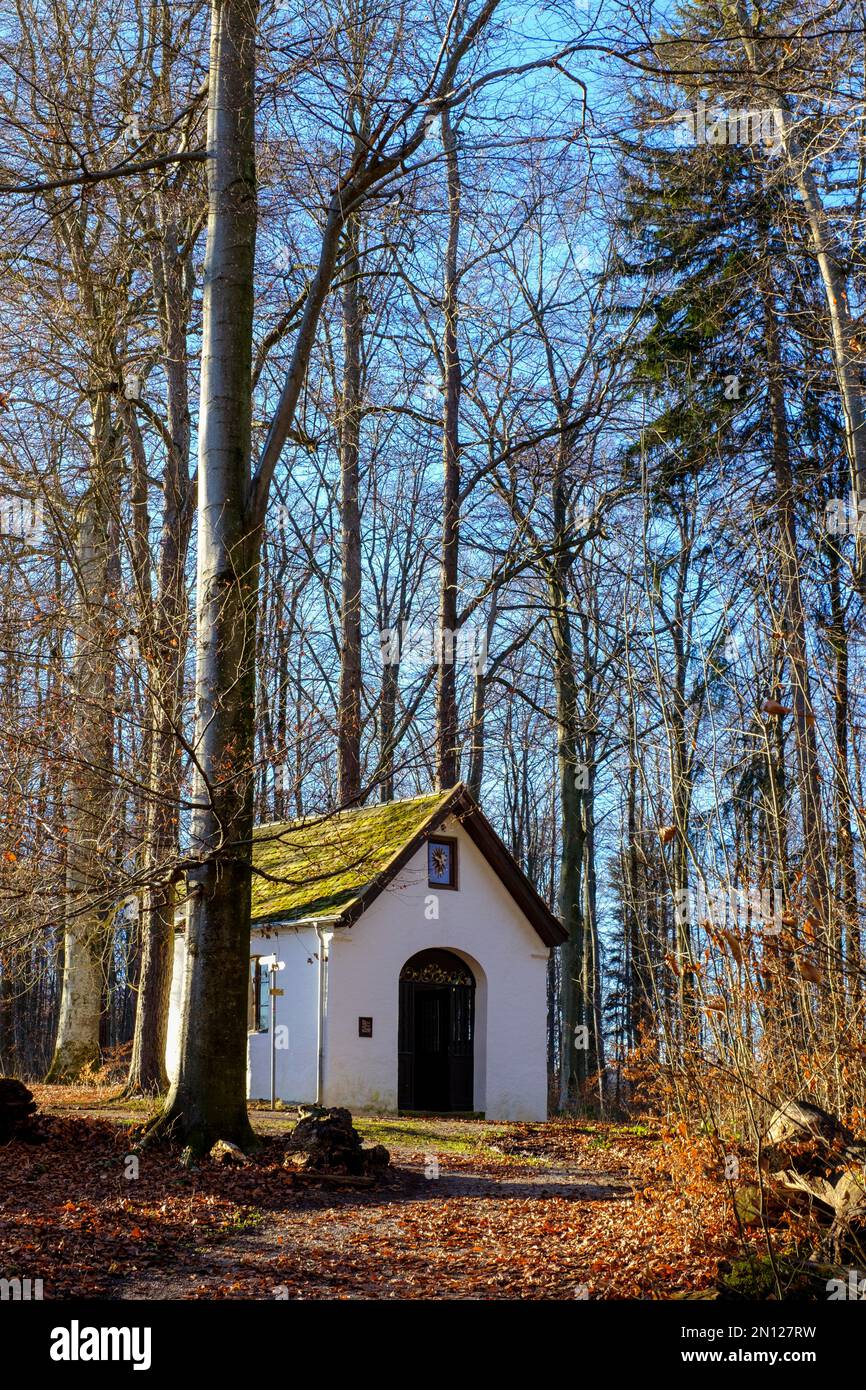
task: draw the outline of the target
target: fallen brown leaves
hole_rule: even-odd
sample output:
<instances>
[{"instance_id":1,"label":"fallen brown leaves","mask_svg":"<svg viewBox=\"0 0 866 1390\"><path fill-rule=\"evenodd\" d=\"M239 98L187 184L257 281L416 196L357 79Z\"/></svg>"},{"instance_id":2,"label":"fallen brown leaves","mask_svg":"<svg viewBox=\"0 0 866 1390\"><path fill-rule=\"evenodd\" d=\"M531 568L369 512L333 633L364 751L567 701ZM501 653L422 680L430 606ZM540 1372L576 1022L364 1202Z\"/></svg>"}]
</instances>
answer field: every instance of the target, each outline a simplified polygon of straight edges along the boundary
<instances>
[{"instance_id":1,"label":"fallen brown leaves","mask_svg":"<svg viewBox=\"0 0 866 1390\"><path fill-rule=\"evenodd\" d=\"M576 1122L552 1121L546 1125L515 1127L529 1132L522 1151L543 1152L559 1158L570 1158L590 1180L593 1172L628 1174L632 1190L631 1202L596 1202L584 1206L582 1228L575 1233L577 1246L584 1258L590 1297L663 1299L675 1292L702 1290L714 1284L719 1262L730 1255L738 1239L717 1154L711 1144L682 1135L629 1133L618 1126L595 1125L588 1129Z\"/></svg>"},{"instance_id":2,"label":"fallen brown leaves","mask_svg":"<svg viewBox=\"0 0 866 1390\"><path fill-rule=\"evenodd\" d=\"M129 1132L106 1120L47 1114L34 1125L36 1142L17 1140L0 1148L0 1277L42 1278L45 1298L111 1296L115 1279L130 1280L147 1270L169 1266L181 1247L203 1236L213 1236L247 1219L258 1202L292 1198L290 1182L272 1182L283 1154L275 1144L259 1164L235 1174L209 1163L200 1173L188 1172L179 1165L176 1152L165 1145L136 1157Z\"/></svg>"},{"instance_id":3,"label":"fallen brown leaves","mask_svg":"<svg viewBox=\"0 0 866 1390\"><path fill-rule=\"evenodd\" d=\"M282 1139L269 1138L247 1168L230 1168L203 1160L197 1171L184 1170L170 1146L150 1148L139 1157L137 1177L130 1177L131 1137L115 1122L63 1112L39 1119L43 1142L0 1147L0 1277L43 1278L45 1297L160 1298L500 1299L659 1298L712 1285L720 1259L730 1256L737 1236L710 1147L680 1136L646 1137L609 1126L561 1122L508 1126L497 1156L439 1153L439 1178L424 1178L425 1153L397 1150L395 1171L373 1191L296 1186L281 1168Z\"/></svg>"}]
</instances>

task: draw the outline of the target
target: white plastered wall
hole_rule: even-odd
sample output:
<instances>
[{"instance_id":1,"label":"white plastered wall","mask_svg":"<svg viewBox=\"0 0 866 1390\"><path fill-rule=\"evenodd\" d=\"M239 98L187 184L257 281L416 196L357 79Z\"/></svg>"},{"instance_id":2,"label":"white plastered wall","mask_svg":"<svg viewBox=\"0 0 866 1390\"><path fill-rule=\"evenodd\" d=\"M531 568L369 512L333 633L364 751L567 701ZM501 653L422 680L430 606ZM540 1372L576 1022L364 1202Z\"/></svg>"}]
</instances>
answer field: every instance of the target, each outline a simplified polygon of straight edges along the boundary
<instances>
[{"instance_id":1,"label":"white plastered wall","mask_svg":"<svg viewBox=\"0 0 866 1390\"><path fill-rule=\"evenodd\" d=\"M493 1119L544 1119L547 1112L546 1019L546 977L548 950L459 822L452 817L439 831L458 840L458 890L430 889L427 882L427 849L425 844L352 927L339 929L331 942L327 970L327 1011L324 1046L324 1103L359 1110L397 1110L399 976L405 961L421 950L436 947L453 951L470 965L476 980L473 1108ZM252 935L250 955L276 953L286 963L276 982L285 994L277 1000L276 1022L288 1031L277 1035L277 1095L286 1102L315 1100L316 1087L319 944L314 928L282 928ZM270 1097L270 1032L249 1034L248 1093L253 1100ZM172 1080L177 1070L184 939L176 936L166 1064ZM361 1017L373 1019L373 1037L358 1036Z\"/></svg>"},{"instance_id":2,"label":"white plastered wall","mask_svg":"<svg viewBox=\"0 0 866 1390\"><path fill-rule=\"evenodd\" d=\"M338 930L330 947L325 1063L325 1101L358 1109L396 1109L397 1097L398 980L403 965L416 952L433 947L451 950L468 962L476 979L476 1011L473 1108L494 1119L544 1119L547 1109L546 1020L547 948L457 820L452 818L439 831L458 840L458 890L430 889L427 882L427 849L424 845L351 929ZM358 1037L358 1017L373 1018L373 1037Z\"/></svg>"}]
</instances>

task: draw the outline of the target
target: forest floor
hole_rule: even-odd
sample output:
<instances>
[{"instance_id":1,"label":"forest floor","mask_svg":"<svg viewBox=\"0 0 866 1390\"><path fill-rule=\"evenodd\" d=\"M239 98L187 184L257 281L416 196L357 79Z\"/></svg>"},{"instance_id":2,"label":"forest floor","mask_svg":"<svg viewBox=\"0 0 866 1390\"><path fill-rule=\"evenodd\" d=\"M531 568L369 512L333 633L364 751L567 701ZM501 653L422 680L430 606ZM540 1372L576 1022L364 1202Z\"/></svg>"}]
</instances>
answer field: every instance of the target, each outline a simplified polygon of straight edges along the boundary
<instances>
[{"instance_id":1,"label":"forest floor","mask_svg":"<svg viewBox=\"0 0 866 1390\"><path fill-rule=\"evenodd\" d=\"M179 1164L177 1150L165 1144L146 1149L135 1163L132 1133L150 1107L120 1099L118 1088L33 1087L40 1106L40 1143L17 1141L0 1148L0 1277L42 1278L45 1299L84 1297L116 1299L480 1299L667 1298L688 1296L713 1285L720 1261L736 1253L736 1234L717 1167L701 1144L642 1125L562 1121L499 1124L470 1118L355 1117L366 1143L385 1143L393 1164L373 1189L299 1184L282 1168L285 1138L295 1114L251 1107L251 1120L263 1143L247 1167L231 1168L206 1159L189 1171Z\"/></svg>"}]
</instances>

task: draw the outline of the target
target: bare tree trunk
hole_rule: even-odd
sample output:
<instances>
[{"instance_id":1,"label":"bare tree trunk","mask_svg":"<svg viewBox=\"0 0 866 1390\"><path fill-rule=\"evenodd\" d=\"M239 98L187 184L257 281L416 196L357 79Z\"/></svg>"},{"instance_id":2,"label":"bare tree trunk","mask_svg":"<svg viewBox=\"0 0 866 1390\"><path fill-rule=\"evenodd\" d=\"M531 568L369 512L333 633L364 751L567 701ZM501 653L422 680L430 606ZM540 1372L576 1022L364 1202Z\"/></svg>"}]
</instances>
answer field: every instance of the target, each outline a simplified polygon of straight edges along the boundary
<instances>
[{"instance_id":1,"label":"bare tree trunk","mask_svg":"<svg viewBox=\"0 0 866 1390\"><path fill-rule=\"evenodd\" d=\"M834 693L835 798L836 834L835 861L836 870L835 893L846 926L845 959L848 993L853 1002L858 1000L863 988L859 914L857 900L857 874L852 827L852 801L849 773L848 729L850 716L849 635L842 593L841 569L842 557L837 546L831 543L829 584L831 621L828 634L834 658Z\"/></svg>"},{"instance_id":2,"label":"bare tree trunk","mask_svg":"<svg viewBox=\"0 0 866 1390\"><path fill-rule=\"evenodd\" d=\"M639 753L634 705L630 700L628 713L629 725L629 753L626 824L627 844L623 859L625 916L628 968L627 986L628 1002L628 1043L631 1048L637 1047L644 1039L652 1020L652 961L647 927L645 874L639 861L638 844L638 763Z\"/></svg>"},{"instance_id":3,"label":"bare tree trunk","mask_svg":"<svg viewBox=\"0 0 866 1390\"><path fill-rule=\"evenodd\" d=\"M341 621L341 654L338 723L338 793L341 806L356 803L361 796L361 588L362 584L359 488L359 451L362 385L361 380L361 349L362 335L359 242L359 219L357 213L348 219L346 228L347 246L344 271L345 279L342 302L344 360L340 423L342 562Z\"/></svg>"},{"instance_id":4,"label":"bare tree trunk","mask_svg":"<svg viewBox=\"0 0 866 1390\"><path fill-rule=\"evenodd\" d=\"M17 1057L15 1034L15 984L13 976L13 961L12 952L0 955L0 1076L11 1076L15 1074Z\"/></svg>"},{"instance_id":5,"label":"bare tree trunk","mask_svg":"<svg viewBox=\"0 0 866 1390\"><path fill-rule=\"evenodd\" d=\"M480 800L484 771L486 698L487 688L486 657L491 645L498 611L498 589L493 592L490 611L487 622L484 655L476 653L476 666L474 675L472 712L470 736L470 762L467 784L476 800Z\"/></svg>"},{"instance_id":6,"label":"bare tree trunk","mask_svg":"<svg viewBox=\"0 0 866 1390\"><path fill-rule=\"evenodd\" d=\"M672 871L674 902L682 904L688 901L689 875L688 840L692 790L687 744L686 723L687 698L686 689L687 658L684 633L684 614L686 563L679 567L676 607L672 633L674 653L674 677L670 716L671 791L674 823L678 832L672 846ZM676 924L676 957L679 968L678 989L680 1036L683 1052L696 1041L693 993L691 924L688 912L680 911Z\"/></svg>"},{"instance_id":7,"label":"bare tree trunk","mask_svg":"<svg viewBox=\"0 0 866 1390\"><path fill-rule=\"evenodd\" d=\"M152 256L166 382L169 443L163 485L163 513L156 606L150 599L149 571L139 582L147 646L153 654L149 698L152 745L145 844L147 885L141 922L142 948L133 1048L127 1087L127 1094L161 1093L168 1088L165 1054L173 957L173 940L176 893L169 871L178 851L179 821L177 811L182 775L178 731L182 723L184 670L187 648L186 565L194 506L188 468L191 431L187 369L187 328L189 304L184 288L185 264L177 249L182 241L178 227L170 219Z\"/></svg>"},{"instance_id":8,"label":"bare tree trunk","mask_svg":"<svg viewBox=\"0 0 866 1390\"><path fill-rule=\"evenodd\" d=\"M561 1021L560 1108L565 1109L576 1100L588 1074L588 1054L593 1045L592 1033L593 1023L584 994L585 972L584 958L585 944L582 904L582 872L586 837L578 772L578 704L573 643L561 547L557 545L548 580L550 621L553 640L553 666L557 713L557 747L561 820L561 846L559 870L559 916L569 938L560 949L561 987ZM561 469L565 464L561 454L554 499L555 528L558 535L565 533L566 513ZM575 1030L586 1028L585 1036Z\"/></svg>"},{"instance_id":9,"label":"bare tree trunk","mask_svg":"<svg viewBox=\"0 0 866 1390\"><path fill-rule=\"evenodd\" d=\"M111 615L107 612L111 538L108 492L116 444L107 391L95 389L92 429L92 470L87 494L80 504L75 556L75 652L71 671L72 767L66 797L67 848L65 942L63 981L55 1049L46 1080L52 1083L75 1079L86 1065L98 1063L103 972L103 954L110 908L107 890L110 877L107 869L110 829L110 781L113 733L112 706L113 682Z\"/></svg>"},{"instance_id":10,"label":"bare tree trunk","mask_svg":"<svg viewBox=\"0 0 866 1390\"><path fill-rule=\"evenodd\" d=\"M584 820L584 934L582 990L586 1014L591 1021L586 1061L587 1077L597 1075L599 1105L604 1106L604 1051L601 984L600 940L598 927L594 803L594 783L591 776L582 798L582 808ZM587 763L592 767L593 757L591 752Z\"/></svg>"},{"instance_id":11,"label":"bare tree trunk","mask_svg":"<svg viewBox=\"0 0 866 1390\"><path fill-rule=\"evenodd\" d=\"M797 140L787 99L774 91L775 113L780 125L785 156L798 190L808 223L813 252L818 264L825 296L834 365L841 399L855 513L861 500L866 501L866 419L860 380L856 327L849 310L847 288L838 242L804 151ZM741 40L753 73L760 76L761 60L744 0L727 0L726 9L739 28ZM861 586L866 582L862 539L858 531L858 579Z\"/></svg>"},{"instance_id":12,"label":"bare tree trunk","mask_svg":"<svg viewBox=\"0 0 866 1390\"><path fill-rule=\"evenodd\" d=\"M820 778L815 732L815 718L811 696L806 639L806 620L801 588L794 502L794 488L784 398L784 382L777 320L772 293L765 287L763 298L765 336L768 364L768 392L772 431L772 449L779 531L779 542L785 647L791 678L799 798L803 830L806 874L815 908L825 917L828 910L826 844L820 789Z\"/></svg>"},{"instance_id":13,"label":"bare tree trunk","mask_svg":"<svg viewBox=\"0 0 866 1390\"><path fill-rule=\"evenodd\" d=\"M208 232L204 290L199 465L196 706L194 810L190 847L201 863L189 872L190 904L179 1073L160 1122L200 1152L222 1137L246 1146L254 1140L246 1108L246 1045L250 918L257 552L247 513L250 480L253 281L257 213L254 140L256 0L213 0L208 125Z\"/></svg>"},{"instance_id":14,"label":"bare tree trunk","mask_svg":"<svg viewBox=\"0 0 866 1390\"><path fill-rule=\"evenodd\" d=\"M674 913L673 944L677 964L678 1044L681 1054L697 1044L698 1021L694 1004L692 931L689 912L685 910L689 888L689 863L688 840L693 790L693 772L688 725L689 703L687 693L689 650L689 621L687 597L694 536L694 506L690 497L672 491L667 498L679 528L680 550L675 562L675 582L670 611L666 608L661 587L655 593L655 608L669 635L673 658L673 670L669 693L661 670L655 672L659 690L663 692L673 824L676 831L665 870L674 903L680 905ZM663 864L665 860L664 848L660 846Z\"/></svg>"},{"instance_id":15,"label":"bare tree trunk","mask_svg":"<svg viewBox=\"0 0 866 1390\"><path fill-rule=\"evenodd\" d=\"M380 801L384 803L393 800L395 787L394 770L396 705L399 677L399 664L395 662L384 662L383 667L380 692L379 711Z\"/></svg>"},{"instance_id":16,"label":"bare tree trunk","mask_svg":"<svg viewBox=\"0 0 866 1390\"><path fill-rule=\"evenodd\" d=\"M459 774L458 721L454 643L457 625L460 500L459 413L462 381L457 336L459 314L458 303L458 248L460 221L461 182L456 138L447 110L443 110L441 120L442 138L446 159L449 223L445 262L443 306L444 310L443 503L441 551L439 630L439 664L437 690L437 781L440 788L449 788L457 782Z\"/></svg>"}]
</instances>

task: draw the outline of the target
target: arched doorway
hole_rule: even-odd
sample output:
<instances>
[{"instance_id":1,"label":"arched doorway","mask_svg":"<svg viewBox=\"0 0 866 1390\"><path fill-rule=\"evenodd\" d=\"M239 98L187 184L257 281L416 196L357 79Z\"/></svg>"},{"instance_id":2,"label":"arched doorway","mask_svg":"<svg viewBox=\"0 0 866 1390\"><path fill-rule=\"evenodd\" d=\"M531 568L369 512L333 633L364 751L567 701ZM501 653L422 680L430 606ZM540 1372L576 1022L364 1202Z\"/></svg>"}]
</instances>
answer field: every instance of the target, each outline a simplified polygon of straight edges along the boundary
<instances>
[{"instance_id":1,"label":"arched doorway","mask_svg":"<svg viewBox=\"0 0 866 1390\"><path fill-rule=\"evenodd\" d=\"M399 989L398 1103L400 1110L469 1111L473 1110L475 1005L475 979L469 966L455 954L443 949L435 948L419 952L407 961L400 974Z\"/></svg>"}]
</instances>

